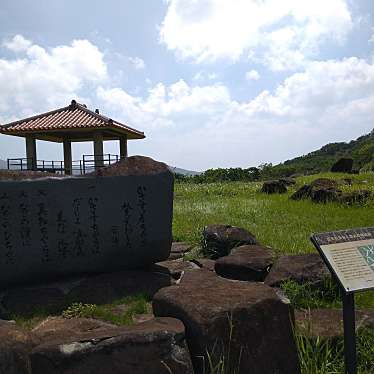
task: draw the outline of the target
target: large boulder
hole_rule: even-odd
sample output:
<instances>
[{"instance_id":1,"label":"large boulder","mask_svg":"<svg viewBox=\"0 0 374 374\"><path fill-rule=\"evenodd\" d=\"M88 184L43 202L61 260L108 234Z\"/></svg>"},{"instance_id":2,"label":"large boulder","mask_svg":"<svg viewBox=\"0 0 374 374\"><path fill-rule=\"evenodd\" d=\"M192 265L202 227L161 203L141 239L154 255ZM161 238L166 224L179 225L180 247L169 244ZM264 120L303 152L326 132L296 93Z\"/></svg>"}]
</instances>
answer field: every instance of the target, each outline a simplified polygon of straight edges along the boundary
<instances>
[{"instance_id":1,"label":"large boulder","mask_svg":"<svg viewBox=\"0 0 374 374\"><path fill-rule=\"evenodd\" d=\"M227 372L259 374L295 374L300 373L297 353L292 330L292 321L293 312L289 305L282 302L273 289L261 283L235 281L221 278L212 272L205 270L198 270L185 273L179 285L172 286L159 291L153 298L153 311L156 316L168 316L180 319L186 327L186 336L195 370L198 374L209 372L208 355L214 364L220 361L224 363Z\"/></svg>"},{"instance_id":2,"label":"large boulder","mask_svg":"<svg viewBox=\"0 0 374 374\"><path fill-rule=\"evenodd\" d=\"M268 274L273 262L273 257L274 255L271 249L256 245L245 245L233 249L229 255L218 259L215 264L215 270L217 274L227 278L248 281L263 281Z\"/></svg>"},{"instance_id":3,"label":"large boulder","mask_svg":"<svg viewBox=\"0 0 374 374\"><path fill-rule=\"evenodd\" d=\"M290 280L294 281L300 284L306 283L307 282L315 286L319 286L332 276L318 253L312 253L312 254L290 255L281 256L272 267L269 274L265 280L265 284L266 284L272 287L279 287L284 282Z\"/></svg>"},{"instance_id":4,"label":"large boulder","mask_svg":"<svg viewBox=\"0 0 374 374\"><path fill-rule=\"evenodd\" d=\"M25 330L22 329L11 322L0 320L0 374L31 374L31 366L29 358L29 354L35 345L39 343L38 339Z\"/></svg>"},{"instance_id":5,"label":"large boulder","mask_svg":"<svg viewBox=\"0 0 374 374\"><path fill-rule=\"evenodd\" d=\"M205 254L214 259L224 256L228 255L232 248L242 245L249 244L258 244L256 239L254 235L245 229L239 227L228 225L223 225L219 224L217 225L209 225L205 227L202 234L203 236L204 245L203 250Z\"/></svg>"},{"instance_id":6,"label":"large boulder","mask_svg":"<svg viewBox=\"0 0 374 374\"><path fill-rule=\"evenodd\" d=\"M155 271L135 270L125 270L120 272L108 273L96 275L88 275L84 277L76 278L70 278L63 281L53 283L13 288L6 290L2 295L1 303L3 310L4 318L13 314L27 316L41 310L48 313L56 313L60 312L73 302L77 302L97 304L106 304L127 296L131 296L139 294L144 294L151 298L159 289L172 285L172 277L168 274Z\"/></svg>"},{"instance_id":7,"label":"large boulder","mask_svg":"<svg viewBox=\"0 0 374 374\"><path fill-rule=\"evenodd\" d=\"M105 374L109 373L116 374L128 373L135 374L167 374L174 373L189 374L193 373L190 357L185 344L184 327L180 321L172 318L158 318L129 327L104 326L100 323L82 320L51 321L34 332L43 337L42 343L33 349L31 353L32 374L69 374L73 373L86 374ZM49 333L54 330L53 334Z\"/></svg>"},{"instance_id":8,"label":"large boulder","mask_svg":"<svg viewBox=\"0 0 374 374\"><path fill-rule=\"evenodd\" d=\"M341 190L338 189L338 184L336 181L326 178L320 178L313 181L309 184L304 185L293 194L290 198L294 200L310 199L314 202L319 203L325 203L333 201L338 201L339 197L341 194Z\"/></svg>"},{"instance_id":9,"label":"large boulder","mask_svg":"<svg viewBox=\"0 0 374 374\"><path fill-rule=\"evenodd\" d=\"M341 158L335 162L332 166L331 168L331 172L338 172L345 173L349 173L352 171L353 163L353 159L351 158Z\"/></svg>"},{"instance_id":10,"label":"large boulder","mask_svg":"<svg viewBox=\"0 0 374 374\"><path fill-rule=\"evenodd\" d=\"M282 193L288 192L287 191L287 189L286 184L279 180L271 180L273 181L268 181L264 182L262 188L261 187L261 192L269 194Z\"/></svg>"}]
</instances>

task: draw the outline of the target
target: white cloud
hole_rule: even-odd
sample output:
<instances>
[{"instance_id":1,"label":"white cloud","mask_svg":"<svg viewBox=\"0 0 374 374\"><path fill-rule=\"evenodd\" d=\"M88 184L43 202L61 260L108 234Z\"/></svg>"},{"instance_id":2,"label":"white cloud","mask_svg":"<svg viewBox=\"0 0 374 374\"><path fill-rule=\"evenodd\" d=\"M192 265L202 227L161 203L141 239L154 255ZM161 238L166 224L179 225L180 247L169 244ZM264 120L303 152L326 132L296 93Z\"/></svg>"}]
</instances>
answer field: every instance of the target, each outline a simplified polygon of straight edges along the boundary
<instances>
[{"instance_id":1,"label":"white cloud","mask_svg":"<svg viewBox=\"0 0 374 374\"><path fill-rule=\"evenodd\" d=\"M198 71L193 77L193 80L196 81L212 80L216 80L218 78L218 74L214 72L207 73L202 71Z\"/></svg>"},{"instance_id":2,"label":"white cloud","mask_svg":"<svg viewBox=\"0 0 374 374\"><path fill-rule=\"evenodd\" d=\"M235 61L244 55L249 55L266 64L275 70L295 68L317 54L320 44L328 40L340 43L344 41L345 37L352 27L351 15L345 0L316 0L312 2L308 0L264 0L260 1L252 0L205 0L201 1L181 0L169 0L167 12L160 29L160 39L170 50L174 50L180 58L191 59L199 63L224 58Z\"/></svg>"},{"instance_id":3,"label":"white cloud","mask_svg":"<svg viewBox=\"0 0 374 374\"><path fill-rule=\"evenodd\" d=\"M3 46L4 46L8 49L14 52L22 52L27 50L32 44L32 42L26 39L21 35L15 35L11 40L7 40L3 42Z\"/></svg>"},{"instance_id":4,"label":"white cloud","mask_svg":"<svg viewBox=\"0 0 374 374\"><path fill-rule=\"evenodd\" d=\"M256 81L260 79L260 74L255 70L253 69L245 73L246 80L254 80Z\"/></svg>"},{"instance_id":5,"label":"white cloud","mask_svg":"<svg viewBox=\"0 0 374 374\"><path fill-rule=\"evenodd\" d=\"M17 35L10 41L5 42L5 46L10 50L19 52L16 58L11 59L0 58L0 112L7 113L7 117L11 118L16 115L18 117L63 105L67 105L73 98L79 98L83 89L107 80L107 67L103 59L103 53L94 45L87 40L75 40L69 45L61 45L48 50L25 39L21 36Z\"/></svg>"},{"instance_id":6,"label":"white cloud","mask_svg":"<svg viewBox=\"0 0 374 374\"><path fill-rule=\"evenodd\" d=\"M128 59L131 65L133 65L136 70L140 70L145 69L146 66L144 60L138 57L129 57Z\"/></svg>"},{"instance_id":7,"label":"white cloud","mask_svg":"<svg viewBox=\"0 0 374 374\"><path fill-rule=\"evenodd\" d=\"M148 138L144 143L134 142L133 149L181 167L200 169L223 166L251 166L266 162L278 162L313 150L330 141L339 141L351 139L370 131L374 122L374 64L358 58L349 58L344 60L315 62L308 64L304 72L292 74L272 92L264 91L251 101L239 103L232 98L228 89L222 84L202 86L189 86L183 79L169 86L159 83L151 89L146 97L133 97L121 88L107 89L100 87L97 91L97 95L106 111L113 113L119 118L146 132Z\"/></svg>"}]
</instances>

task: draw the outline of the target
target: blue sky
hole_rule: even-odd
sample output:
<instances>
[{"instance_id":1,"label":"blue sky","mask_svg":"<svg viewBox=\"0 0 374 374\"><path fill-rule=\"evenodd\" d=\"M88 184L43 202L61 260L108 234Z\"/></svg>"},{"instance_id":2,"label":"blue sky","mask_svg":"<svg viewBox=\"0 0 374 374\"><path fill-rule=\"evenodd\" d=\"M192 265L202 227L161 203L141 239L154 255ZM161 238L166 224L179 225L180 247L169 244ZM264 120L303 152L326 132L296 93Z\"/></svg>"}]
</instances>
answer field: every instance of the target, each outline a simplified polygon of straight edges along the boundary
<instances>
[{"instance_id":1,"label":"blue sky","mask_svg":"<svg viewBox=\"0 0 374 374\"><path fill-rule=\"evenodd\" d=\"M129 142L129 153L146 155L183 168L201 170L213 167L250 167L266 162L277 163L311 151L329 142L350 140L374 129L374 2L370 0L317 0L313 1L291 0L151 0L62 1L54 0L2 0L0 11L0 124L66 105L74 99L145 132L147 139ZM0 135L0 159L24 156L24 139ZM45 159L62 159L62 147L58 144L37 142L39 157ZM81 143L73 145L73 159L79 159L82 153L92 153L92 144ZM106 142L105 152L118 153L118 143Z\"/></svg>"}]
</instances>

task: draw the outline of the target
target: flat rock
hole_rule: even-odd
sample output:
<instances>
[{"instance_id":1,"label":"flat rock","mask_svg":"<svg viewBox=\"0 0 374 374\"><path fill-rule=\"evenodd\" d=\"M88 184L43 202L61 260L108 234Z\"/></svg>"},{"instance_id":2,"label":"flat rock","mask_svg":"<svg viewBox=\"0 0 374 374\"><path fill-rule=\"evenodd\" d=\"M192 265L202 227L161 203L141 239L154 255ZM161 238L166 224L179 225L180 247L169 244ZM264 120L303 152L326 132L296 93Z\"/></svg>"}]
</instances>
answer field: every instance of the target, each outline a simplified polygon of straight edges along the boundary
<instances>
[{"instance_id":1,"label":"flat rock","mask_svg":"<svg viewBox=\"0 0 374 374\"><path fill-rule=\"evenodd\" d=\"M209 225L204 228L203 232L204 246L204 250L211 258L215 259L229 254L232 248L247 244L258 244L256 240L255 236L245 229L239 227L228 225Z\"/></svg>"},{"instance_id":2,"label":"flat rock","mask_svg":"<svg viewBox=\"0 0 374 374\"><path fill-rule=\"evenodd\" d=\"M64 282L53 283L49 284L37 285L30 287L19 287L10 289L3 292L2 299L3 313L7 315L14 314L27 316L32 315L35 311L42 310L49 313L59 313L72 303L77 302L96 304L104 304L111 303L120 298L141 294L147 295L150 299L160 288L172 285L172 279L170 275L165 273L140 270L126 270L120 272L97 274L99 275L89 275L85 277L68 279Z\"/></svg>"},{"instance_id":3,"label":"flat rock","mask_svg":"<svg viewBox=\"0 0 374 374\"><path fill-rule=\"evenodd\" d=\"M32 374L70 374L74 373L85 374L121 374L125 373L138 374L167 374L174 373L189 374L193 373L191 361L185 344L184 329L182 322L172 318L155 318L155 319L129 327L117 327L99 328L90 332L86 330L87 322L71 321L72 325L67 328L84 326L83 331L79 331L71 337L66 336L65 333L57 337L46 337L43 342L32 350L31 355Z\"/></svg>"},{"instance_id":4,"label":"flat rock","mask_svg":"<svg viewBox=\"0 0 374 374\"><path fill-rule=\"evenodd\" d=\"M199 266L190 261L185 261L182 259L176 259L174 260L170 260L159 262L152 266L151 270L155 272L158 271L169 275L172 277L177 280L181 277L182 273L186 271L191 270L199 269Z\"/></svg>"},{"instance_id":5,"label":"flat rock","mask_svg":"<svg viewBox=\"0 0 374 374\"><path fill-rule=\"evenodd\" d=\"M199 258L197 259L193 259L192 262L196 264L200 268L211 271L215 272L215 260L203 258Z\"/></svg>"},{"instance_id":6,"label":"flat rock","mask_svg":"<svg viewBox=\"0 0 374 374\"><path fill-rule=\"evenodd\" d=\"M297 353L293 337L291 320L293 313L291 307L280 300L273 289L261 283L233 281L219 277L214 273L206 270L197 270L192 272L186 272L179 285L172 286L161 290L154 296L153 303L154 314L158 316L168 316L180 319L186 327L186 337L194 365L195 373L203 373L207 366L207 351L215 363L224 356L228 372L259 374L295 374L300 373ZM230 361L226 362L229 355Z\"/></svg>"},{"instance_id":7,"label":"flat rock","mask_svg":"<svg viewBox=\"0 0 374 374\"><path fill-rule=\"evenodd\" d=\"M265 280L265 284L266 284L272 287L279 287L284 281L292 280L300 284L308 282L314 285L318 286L331 277L330 273L319 254L315 253L310 254L292 255L281 256L272 267L269 274Z\"/></svg>"},{"instance_id":8,"label":"flat rock","mask_svg":"<svg viewBox=\"0 0 374 374\"><path fill-rule=\"evenodd\" d=\"M13 323L5 321L0 321L0 374L30 374L30 368L31 366L29 358L29 354L34 346L40 342L28 332L17 326Z\"/></svg>"},{"instance_id":9,"label":"flat rock","mask_svg":"<svg viewBox=\"0 0 374 374\"><path fill-rule=\"evenodd\" d=\"M218 259L215 264L215 269L216 273L226 278L248 281L263 281L268 274L273 262L274 255L272 250L266 247L255 245L245 245L233 249L230 255Z\"/></svg>"},{"instance_id":10,"label":"flat rock","mask_svg":"<svg viewBox=\"0 0 374 374\"><path fill-rule=\"evenodd\" d=\"M172 245L170 255L168 259L168 260L172 260L180 258L183 258L183 255L188 252L193 248L193 246L187 243L183 242L173 242Z\"/></svg>"},{"instance_id":11,"label":"flat rock","mask_svg":"<svg viewBox=\"0 0 374 374\"><path fill-rule=\"evenodd\" d=\"M336 339L344 336L343 321L343 314L341 309L314 309L310 310L300 310L295 312L296 327L299 333L312 338L316 338L318 337L328 339ZM374 327L374 310L356 310L356 332L362 328Z\"/></svg>"}]
</instances>

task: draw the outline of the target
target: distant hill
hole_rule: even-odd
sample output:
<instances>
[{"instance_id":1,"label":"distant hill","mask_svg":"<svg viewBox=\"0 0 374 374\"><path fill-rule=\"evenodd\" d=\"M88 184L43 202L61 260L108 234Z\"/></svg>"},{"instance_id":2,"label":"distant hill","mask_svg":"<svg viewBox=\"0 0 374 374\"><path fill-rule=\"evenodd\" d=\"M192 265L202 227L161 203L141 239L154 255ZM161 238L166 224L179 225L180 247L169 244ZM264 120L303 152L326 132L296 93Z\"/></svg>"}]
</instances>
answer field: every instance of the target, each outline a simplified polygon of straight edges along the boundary
<instances>
[{"instance_id":1,"label":"distant hill","mask_svg":"<svg viewBox=\"0 0 374 374\"><path fill-rule=\"evenodd\" d=\"M283 175L289 175L297 173L309 174L326 171L330 170L332 165L341 157L348 157L354 159L354 170L365 170L367 171L374 170L374 130L370 133L360 137L347 143L345 142L330 143L324 146L320 149L303 156L297 157L274 166L270 168L272 176Z\"/></svg>"},{"instance_id":2,"label":"distant hill","mask_svg":"<svg viewBox=\"0 0 374 374\"><path fill-rule=\"evenodd\" d=\"M192 176L201 174L201 173L196 171L192 171L175 167L171 166L169 166L169 168L173 173L182 175L187 176Z\"/></svg>"}]
</instances>

